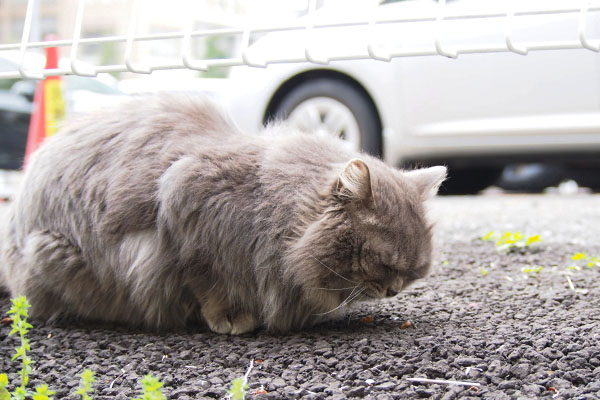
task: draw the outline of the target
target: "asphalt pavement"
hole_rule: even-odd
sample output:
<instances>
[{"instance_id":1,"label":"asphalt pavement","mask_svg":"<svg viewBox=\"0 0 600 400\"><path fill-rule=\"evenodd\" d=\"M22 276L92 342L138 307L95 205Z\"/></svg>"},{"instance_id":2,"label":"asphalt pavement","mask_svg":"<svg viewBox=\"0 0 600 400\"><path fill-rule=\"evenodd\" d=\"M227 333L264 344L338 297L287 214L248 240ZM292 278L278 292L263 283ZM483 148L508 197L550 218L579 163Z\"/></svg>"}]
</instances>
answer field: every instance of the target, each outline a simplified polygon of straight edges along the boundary
<instances>
[{"instance_id":1,"label":"asphalt pavement","mask_svg":"<svg viewBox=\"0 0 600 400\"><path fill-rule=\"evenodd\" d=\"M84 367L96 371L95 399L133 399L145 374L152 373L164 382L164 393L168 399L224 398L233 379L244 375L252 362L248 377L247 399L343 399L347 398L388 399L430 398L435 399L600 399L600 258L600 215L600 195L577 195L572 196L522 195L463 196L436 198L430 203L430 214L435 221L436 256L432 275L390 300L353 306L345 319L289 335L272 335L261 331L237 337L215 335L197 327L181 332L140 332L121 327L83 323L52 326L36 323L29 335L33 368L31 385L47 382L58 398L79 399L73 395ZM0 370L8 373L10 383L18 382L19 364L10 360L18 339L8 336L9 326L0 327ZM511 233L503 238L516 241L512 247L496 245L506 231ZM7 296L0 298L0 311L3 317L9 307Z\"/></svg>"}]
</instances>

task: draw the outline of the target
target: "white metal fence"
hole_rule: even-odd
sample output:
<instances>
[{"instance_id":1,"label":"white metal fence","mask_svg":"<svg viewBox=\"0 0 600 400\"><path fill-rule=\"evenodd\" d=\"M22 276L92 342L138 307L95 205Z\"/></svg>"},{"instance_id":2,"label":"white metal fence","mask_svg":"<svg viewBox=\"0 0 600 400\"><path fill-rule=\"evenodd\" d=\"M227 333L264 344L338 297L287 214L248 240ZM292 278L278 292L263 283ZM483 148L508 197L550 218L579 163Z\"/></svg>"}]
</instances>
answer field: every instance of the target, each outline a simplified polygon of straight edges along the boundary
<instances>
[{"instance_id":1,"label":"white metal fence","mask_svg":"<svg viewBox=\"0 0 600 400\"><path fill-rule=\"evenodd\" d=\"M307 16L290 22L250 23L239 26L197 30L193 29L194 14L190 11L189 21L181 21L182 30L164 33L138 34L136 28L140 11L144 4L144 0L134 0L130 10L127 35L82 38L82 23L86 5L85 0L79 0L73 24L75 32L71 38L46 41L30 41L33 17L36 0L29 0L22 35L21 42L0 44L0 51L17 50L21 56L18 65L14 70L0 72L0 78L31 78L38 79L48 76L70 74L90 76L108 72L128 72L146 74L159 70L184 69L204 71L211 67L221 67L245 65L256 67L264 67L270 64L308 61L323 64L338 60L371 58L386 61L399 57L436 55L455 58L462 54L494 52L511 52L524 55L531 51L559 49L586 49L596 52L600 51L600 38L589 38L588 14L600 12L600 0L544 1L498 1L490 8L490 1L483 1L484 7L472 1L473 7L454 9L446 4L446 0L440 0L433 6L416 13L381 15L368 11L377 9L379 0L369 1L365 12L358 15L349 16L343 13L326 19L316 18L318 13L316 0L307 0ZM275 57L257 60L247 56L252 35L284 31L305 31L307 38L320 29L343 29L356 26L374 33L379 25L426 22L435 24L437 35L432 46L391 51L382 50L382 46L375 46L375 40L381 45L381 38L376 38L363 51L329 55L321 51L317 57L311 50L311 42L307 40L303 57ZM520 16L568 14L578 15L577 32L573 39L555 39L517 43L513 37L513 26ZM444 45L444 22L504 17L506 24L503 43L487 44L472 43L458 48ZM142 60L135 60L131 52L136 43L161 41L169 39L180 39L179 58L174 62L153 63ZM199 37L231 36L236 37L240 44L237 54L222 58L194 58L191 42ZM123 62L114 64L91 64L81 62L78 53L81 46L94 44L103 45L108 43L124 44ZM70 55L69 65L53 69L44 69L29 65L26 57L29 51L54 46L63 48L62 53Z\"/></svg>"}]
</instances>

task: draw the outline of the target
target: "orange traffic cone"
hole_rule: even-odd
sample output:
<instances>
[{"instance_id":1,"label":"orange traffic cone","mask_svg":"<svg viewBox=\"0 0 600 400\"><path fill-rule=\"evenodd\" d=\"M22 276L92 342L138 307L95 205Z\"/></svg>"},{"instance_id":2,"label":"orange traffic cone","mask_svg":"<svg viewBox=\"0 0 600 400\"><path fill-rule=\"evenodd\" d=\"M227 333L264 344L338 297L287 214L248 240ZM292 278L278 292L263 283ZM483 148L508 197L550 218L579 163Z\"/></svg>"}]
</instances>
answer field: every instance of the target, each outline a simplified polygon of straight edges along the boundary
<instances>
[{"instance_id":1,"label":"orange traffic cone","mask_svg":"<svg viewBox=\"0 0 600 400\"><path fill-rule=\"evenodd\" d=\"M36 87L26 146L24 162L24 168L25 168L32 153L39 147L46 137L53 135L57 130L59 121L64 117L65 108L62 93L62 82L59 76L49 76L42 80L37 82ZM58 68L58 51L57 47L46 48L46 69L53 69Z\"/></svg>"}]
</instances>

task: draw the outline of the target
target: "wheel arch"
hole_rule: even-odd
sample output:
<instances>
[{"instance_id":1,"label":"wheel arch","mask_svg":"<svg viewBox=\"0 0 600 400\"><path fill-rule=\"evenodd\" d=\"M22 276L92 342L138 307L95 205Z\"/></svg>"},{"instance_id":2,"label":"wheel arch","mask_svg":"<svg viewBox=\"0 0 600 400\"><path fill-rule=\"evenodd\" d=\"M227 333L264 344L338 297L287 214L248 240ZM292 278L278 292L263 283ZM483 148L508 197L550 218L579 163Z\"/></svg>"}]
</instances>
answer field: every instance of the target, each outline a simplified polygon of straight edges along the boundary
<instances>
[{"instance_id":1,"label":"wheel arch","mask_svg":"<svg viewBox=\"0 0 600 400\"><path fill-rule=\"evenodd\" d=\"M263 124L266 124L274 118L276 111L287 94L305 82L315 79L320 79L325 78L339 81L348 84L358 91L368 102L373 109L381 132L383 127L381 115L379 110L371 95L365 87L358 81L352 77L342 72L328 69L312 69L295 75L282 83L277 89L271 97L263 115Z\"/></svg>"}]
</instances>

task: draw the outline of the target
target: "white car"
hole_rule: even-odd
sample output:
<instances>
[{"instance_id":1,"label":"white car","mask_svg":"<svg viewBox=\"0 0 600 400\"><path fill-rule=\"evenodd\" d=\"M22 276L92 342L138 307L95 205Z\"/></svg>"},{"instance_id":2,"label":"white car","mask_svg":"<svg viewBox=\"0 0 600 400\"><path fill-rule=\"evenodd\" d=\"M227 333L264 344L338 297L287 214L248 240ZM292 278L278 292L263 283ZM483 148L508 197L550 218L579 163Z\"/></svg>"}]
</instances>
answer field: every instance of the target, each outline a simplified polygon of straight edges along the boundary
<instances>
[{"instance_id":1,"label":"white car","mask_svg":"<svg viewBox=\"0 0 600 400\"><path fill-rule=\"evenodd\" d=\"M273 118L289 118L299 127L311 132L333 134L348 140L349 145L380 156L392 165L445 163L451 168L450 179L445 185L450 191L475 192L493 182L507 163L541 161L578 168L600 165L600 58L599 53L583 48L537 50L549 43L579 43L578 29L583 25L580 12L507 15L507 2L487 0L455 0L445 5L446 16L499 10L497 17L435 20L273 32L256 41L244 54L249 64L267 64L266 68L244 66L233 68L230 77L229 109L239 126L254 132ZM340 16L349 20L360 15L377 20L398 16L438 15L439 3L431 0L404 0L347 10L321 9L315 15L317 21ZM586 37L597 41L600 36L600 10L590 8L584 22ZM558 7L581 2L549 0L525 0L512 3L521 7ZM313 62L277 63L268 60L304 60L308 58ZM412 54L381 61L394 54ZM350 53L360 59L343 60Z\"/></svg>"}]
</instances>

